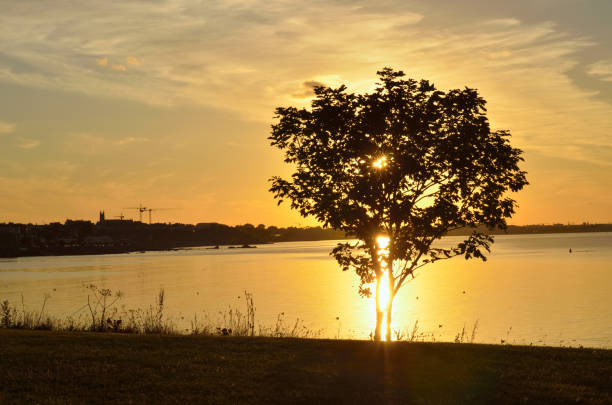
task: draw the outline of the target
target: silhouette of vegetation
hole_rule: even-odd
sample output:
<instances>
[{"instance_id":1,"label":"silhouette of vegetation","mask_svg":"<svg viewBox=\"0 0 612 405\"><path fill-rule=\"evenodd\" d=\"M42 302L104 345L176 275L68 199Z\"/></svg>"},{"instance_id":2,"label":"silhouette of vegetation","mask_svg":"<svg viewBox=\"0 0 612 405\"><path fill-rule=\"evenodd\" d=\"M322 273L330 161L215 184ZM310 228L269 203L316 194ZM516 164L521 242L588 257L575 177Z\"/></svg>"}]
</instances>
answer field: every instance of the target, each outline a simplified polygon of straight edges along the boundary
<instances>
[{"instance_id":1,"label":"silhouette of vegetation","mask_svg":"<svg viewBox=\"0 0 612 405\"><path fill-rule=\"evenodd\" d=\"M169 224L158 223L149 225L141 222L128 220L104 220L95 224L91 221L67 220L63 223L39 224L0 223L0 257L121 253L134 251L153 250L165 250L185 247L235 245L239 247L256 244L280 242L347 239L343 231L318 227L282 227L248 224L233 226L215 223L183 224L179 223ZM577 232L612 232L612 224L593 224L586 222L582 224L545 224L520 226L510 225L505 229L488 229L484 225L476 229L491 234L572 233ZM472 233L464 228L450 230L447 235L464 235Z\"/></svg>"},{"instance_id":2,"label":"silhouette of vegetation","mask_svg":"<svg viewBox=\"0 0 612 405\"><path fill-rule=\"evenodd\" d=\"M296 318L295 322L285 322L285 312L279 313L274 323L270 326L256 323L256 309L252 294L245 290L244 294L245 310L230 306L226 311L220 311L215 320L207 315L198 319L196 314L190 322L190 327L185 329L178 328L175 322L164 314L166 306L165 292L163 288L159 290L154 305L150 305L145 309L132 309L118 308L117 304L125 295L119 291L114 291L91 284L84 287L89 291L86 303L70 315L62 318L45 315L46 302L52 297L46 293L39 311L26 311L22 296L21 308L17 308L7 300L0 300L0 329L52 330L66 332L116 332L148 335L153 334L169 335L176 334L234 336L250 337L301 338L315 338L320 336L322 330L312 329L305 325L302 319ZM74 317L80 312L81 316Z\"/></svg>"},{"instance_id":3,"label":"silhouette of vegetation","mask_svg":"<svg viewBox=\"0 0 612 405\"><path fill-rule=\"evenodd\" d=\"M0 304L0 328L19 329L50 330L53 328L54 320L50 317L45 315L45 310L46 304L50 297L50 295L46 294L43 297L43 302L39 311L26 311L22 294L21 301L21 309L10 305L9 300L3 300Z\"/></svg>"},{"instance_id":4,"label":"silhouette of vegetation","mask_svg":"<svg viewBox=\"0 0 612 405\"><path fill-rule=\"evenodd\" d=\"M278 122L272 125L271 145L284 151L285 161L296 168L289 180L273 176L271 190L280 205L285 199L303 216L313 216L325 226L340 230L358 239L357 243L339 243L332 253L344 271L353 269L362 280L358 291L364 296L371 296L370 284L375 283L376 305L375 340L381 340L383 320L386 320L386 339L391 340L391 316L393 299L400 288L415 275L416 270L430 263L460 255L484 260L493 238L475 228L481 224L490 229L506 229L506 219L513 214L516 204L507 194L518 191L528 184L525 172L518 168L522 152L509 144L509 131L491 131L486 115L485 102L474 89L439 91L427 80L404 79L404 73L386 68L378 72L380 83L372 93L357 95L346 91L346 87L333 88L318 86L310 109L290 107L276 109ZM433 247L433 243L449 232L466 227L475 229L463 241L450 248ZM381 246L380 237L388 238L388 247ZM390 299L383 302L385 292Z\"/></svg>"},{"instance_id":5,"label":"silhouette of vegetation","mask_svg":"<svg viewBox=\"0 0 612 405\"><path fill-rule=\"evenodd\" d=\"M170 317L165 314L166 302L164 289L160 289L154 303L145 308L128 309L123 305L117 306L125 294L91 284L84 287L89 291L88 302L68 315L58 316L45 313L46 303L54 297L44 293L41 306L36 310L27 310L22 295L20 306L16 306L5 299L0 299L0 329L51 330L58 332L122 333L146 335L175 335L298 338L308 338L361 339L365 337L350 330L341 334L341 324L338 316L337 332L331 336L332 329L315 329L311 324L307 325L302 318L286 319L284 311L278 314L273 322L267 325L256 321L256 309L252 293L244 290L244 306L229 306L212 317L205 309L199 317L196 313L190 321L183 316ZM474 322L469 336L465 324L454 336L452 340L437 333L442 324L429 330L423 330L417 318L411 328L393 328L394 341L474 343L479 326L479 319ZM584 348L574 340L550 340L546 334L539 339L529 342L529 346L546 346L575 347ZM511 325L499 339L499 344L505 345L528 344L526 340L509 339L512 329ZM598 347L609 348L609 342ZM368 339L373 340L374 336L371 332ZM242 295L237 298L242 302Z\"/></svg>"},{"instance_id":6,"label":"silhouette of vegetation","mask_svg":"<svg viewBox=\"0 0 612 405\"><path fill-rule=\"evenodd\" d=\"M116 308L113 307L116 302L123 296L119 290L114 295L110 289L102 289L92 284L87 287L91 291L92 296L88 295L87 300L87 305L91 318L91 324L90 329L93 331L103 331L113 324L108 312L113 308L116 313ZM115 329L117 329L117 324L115 323Z\"/></svg>"},{"instance_id":7,"label":"silhouette of vegetation","mask_svg":"<svg viewBox=\"0 0 612 405\"><path fill-rule=\"evenodd\" d=\"M294 228L247 224L232 226L216 223L182 224L178 223L170 224L146 224L138 221L126 220L108 220L102 218L96 225L90 221L76 220L66 220L64 224L58 222L44 225L22 224L0 224L0 257L118 253L149 250L165 250L183 247L204 246L235 245L240 248L247 248L254 244L294 241L307 241L345 238L344 232L318 227Z\"/></svg>"}]
</instances>

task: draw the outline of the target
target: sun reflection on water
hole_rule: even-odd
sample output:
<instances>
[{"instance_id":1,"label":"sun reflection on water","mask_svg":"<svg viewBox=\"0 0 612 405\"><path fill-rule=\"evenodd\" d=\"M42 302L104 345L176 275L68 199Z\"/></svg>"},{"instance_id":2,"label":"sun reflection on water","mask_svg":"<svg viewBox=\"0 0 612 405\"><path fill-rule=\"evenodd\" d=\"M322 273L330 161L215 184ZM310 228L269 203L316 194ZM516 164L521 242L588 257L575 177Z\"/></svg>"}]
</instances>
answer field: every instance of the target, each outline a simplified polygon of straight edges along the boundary
<instances>
[{"instance_id":1,"label":"sun reflection on water","mask_svg":"<svg viewBox=\"0 0 612 405\"><path fill-rule=\"evenodd\" d=\"M378 259L383 270L383 274L381 278L380 291L380 305L386 313L391 302L391 292L389 288L389 265L388 261L389 253L389 247L390 239L386 236L378 236L376 240L378 248ZM381 330L383 331L382 336L383 340L386 340L384 331L386 330L386 316L383 316L383 322Z\"/></svg>"}]
</instances>

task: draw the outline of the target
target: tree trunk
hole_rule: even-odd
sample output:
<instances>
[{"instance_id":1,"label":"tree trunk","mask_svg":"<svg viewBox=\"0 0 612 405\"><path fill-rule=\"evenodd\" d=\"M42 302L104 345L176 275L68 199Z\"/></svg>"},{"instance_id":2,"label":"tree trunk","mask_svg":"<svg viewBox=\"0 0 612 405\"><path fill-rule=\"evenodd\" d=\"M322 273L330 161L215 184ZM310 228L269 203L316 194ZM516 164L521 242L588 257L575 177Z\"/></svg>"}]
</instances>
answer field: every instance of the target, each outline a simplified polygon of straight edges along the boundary
<instances>
[{"instance_id":1,"label":"tree trunk","mask_svg":"<svg viewBox=\"0 0 612 405\"><path fill-rule=\"evenodd\" d=\"M382 339L382 325L384 317L384 312L382 311L376 311L376 326L374 338L375 341L381 341Z\"/></svg>"},{"instance_id":2,"label":"tree trunk","mask_svg":"<svg viewBox=\"0 0 612 405\"><path fill-rule=\"evenodd\" d=\"M387 304L386 313L386 341L391 341L391 329L392 309L393 301L395 296L394 291L394 281L392 278L391 269L389 269L388 285L389 293L389 300Z\"/></svg>"},{"instance_id":3,"label":"tree trunk","mask_svg":"<svg viewBox=\"0 0 612 405\"><path fill-rule=\"evenodd\" d=\"M392 340L391 333L391 321L392 307L393 297L391 297L386 311L386 339L384 339L388 342Z\"/></svg>"},{"instance_id":4,"label":"tree trunk","mask_svg":"<svg viewBox=\"0 0 612 405\"><path fill-rule=\"evenodd\" d=\"M382 324L383 320L384 312L380 304L380 287L381 277L377 277L376 282L376 298L375 296L376 302L376 324L374 338L375 341L381 341L382 333Z\"/></svg>"}]
</instances>

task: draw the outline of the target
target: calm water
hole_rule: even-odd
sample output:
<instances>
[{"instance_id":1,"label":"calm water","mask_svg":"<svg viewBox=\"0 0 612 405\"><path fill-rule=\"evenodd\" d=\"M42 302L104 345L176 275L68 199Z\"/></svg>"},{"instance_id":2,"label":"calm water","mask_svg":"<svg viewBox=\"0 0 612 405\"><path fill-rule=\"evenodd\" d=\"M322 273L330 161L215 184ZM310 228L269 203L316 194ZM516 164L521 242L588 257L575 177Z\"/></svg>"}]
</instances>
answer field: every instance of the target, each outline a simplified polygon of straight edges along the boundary
<instances>
[{"instance_id":1,"label":"calm water","mask_svg":"<svg viewBox=\"0 0 612 405\"><path fill-rule=\"evenodd\" d=\"M320 330L323 337L367 338L373 326L373 300L360 298L357 293L358 280L356 274L340 271L329 253L336 241L284 243L260 246L256 249L230 249L210 250L202 248L165 252L154 252L111 255L0 259L0 298L19 305L23 294L26 308L39 309L45 293L52 295L47 304L47 313L58 316L72 315L88 301L85 286L90 284L122 291L124 296L120 303L128 308L144 308L153 303L159 288L165 288L167 312L182 327L197 314L214 320L229 307L244 307L243 290L251 292L255 299L257 324L272 326L281 311L287 324L299 317L311 330ZM428 334L427 340L452 341L464 326L470 336L474 323L478 321L476 342L500 343L501 338L511 343L605 347L612 347L612 233L497 236L488 262L458 258L440 262L425 268L399 292L394 305L394 328L410 330L418 319L419 332Z\"/></svg>"}]
</instances>

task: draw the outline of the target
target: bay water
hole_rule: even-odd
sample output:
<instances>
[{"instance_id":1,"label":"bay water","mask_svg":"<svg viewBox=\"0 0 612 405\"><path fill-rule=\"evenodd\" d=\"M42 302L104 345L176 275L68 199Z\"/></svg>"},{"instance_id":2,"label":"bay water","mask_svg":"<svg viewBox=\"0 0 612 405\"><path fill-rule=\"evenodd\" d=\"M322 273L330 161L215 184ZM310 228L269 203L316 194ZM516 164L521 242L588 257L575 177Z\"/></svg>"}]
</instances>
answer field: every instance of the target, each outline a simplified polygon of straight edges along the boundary
<instances>
[{"instance_id":1,"label":"bay water","mask_svg":"<svg viewBox=\"0 0 612 405\"><path fill-rule=\"evenodd\" d=\"M210 249L203 247L167 251L121 254L0 259L0 298L21 308L22 296L25 309L39 310L45 295L49 296L44 312L59 318L85 315L89 284L122 292L122 297L116 304L125 308L145 308L153 304L160 289L165 291L166 314L181 331L188 331L191 320L197 317L222 326L222 314L234 307L245 312L244 291L251 293L255 302L257 326L271 327L281 320L291 327L299 317L299 327L323 338L368 339L374 327L374 300L361 298L357 293L359 281L355 274L341 271L329 253L338 241L315 241L260 245L255 249ZM612 233L585 233L579 234L497 235L487 262L459 257L425 266L400 291L395 299L392 325L397 338L413 337L427 341L453 341L458 338L479 343L495 343L598 347L612 348ZM461 237L446 237L441 243L456 243Z\"/></svg>"}]
</instances>

